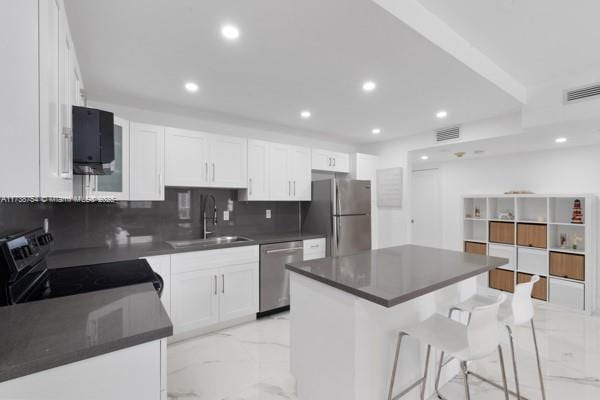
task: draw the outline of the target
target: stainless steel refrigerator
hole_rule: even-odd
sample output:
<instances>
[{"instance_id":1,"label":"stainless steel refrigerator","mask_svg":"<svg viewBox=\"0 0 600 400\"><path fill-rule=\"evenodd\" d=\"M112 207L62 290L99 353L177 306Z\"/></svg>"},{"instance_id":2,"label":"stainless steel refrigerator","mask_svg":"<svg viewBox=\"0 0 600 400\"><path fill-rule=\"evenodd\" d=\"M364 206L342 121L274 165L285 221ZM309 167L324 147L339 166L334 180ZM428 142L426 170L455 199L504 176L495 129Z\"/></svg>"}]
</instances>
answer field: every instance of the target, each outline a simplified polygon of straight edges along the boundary
<instances>
[{"instance_id":1,"label":"stainless steel refrigerator","mask_svg":"<svg viewBox=\"0 0 600 400\"><path fill-rule=\"evenodd\" d=\"M371 188L370 181L330 179L312 182L312 202L304 203L302 216L303 220L302 228L304 232L320 233L325 232L328 236L328 255L337 256L351 254L371 249Z\"/></svg>"}]
</instances>

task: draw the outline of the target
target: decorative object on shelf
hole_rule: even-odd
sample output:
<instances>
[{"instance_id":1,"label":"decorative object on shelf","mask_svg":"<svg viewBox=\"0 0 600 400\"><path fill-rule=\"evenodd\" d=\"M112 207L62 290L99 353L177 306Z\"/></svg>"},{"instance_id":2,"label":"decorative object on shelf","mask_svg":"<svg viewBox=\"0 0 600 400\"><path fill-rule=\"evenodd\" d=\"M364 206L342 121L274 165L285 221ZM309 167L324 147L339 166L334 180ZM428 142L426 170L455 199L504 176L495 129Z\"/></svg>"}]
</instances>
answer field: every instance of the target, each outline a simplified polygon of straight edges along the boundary
<instances>
[{"instance_id":1,"label":"decorative object on shelf","mask_svg":"<svg viewBox=\"0 0 600 400\"><path fill-rule=\"evenodd\" d=\"M538 216L537 218L536 216L536 221L539 222L546 222L546 218L542 216Z\"/></svg>"},{"instance_id":2,"label":"decorative object on shelf","mask_svg":"<svg viewBox=\"0 0 600 400\"><path fill-rule=\"evenodd\" d=\"M472 218L473 217L472 214L468 213L465 215L465 218Z\"/></svg>"},{"instance_id":3,"label":"decorative object on shelf","mask_svg":"<svg viewBox=\"0 0 600 400\"><path fill-rule=\"evenodd\" d=\"M567 248L567 234L565 233L561 233L560 232L559 237L560 248L564 249Z\"/></svg>"},{"instance_id":4,"label":"decorative object on shelf","mask_svg":"<svg viewBox=\"0 0 600 400\"><path fill-rule=\"evenodd\" d=\"M578 248L578 243L581 243L583 239L580 235L574 234L573 233L572 242L572 248L573 250L577 250L579 247Z\"/></svg>"},{"instance_id":5,"label":"decorative object on shelf","mask_svg":"<svg viewBox=\"0 0 600 400\"><path fill-rule=\"evenodd\" d=\"M514 215L512 211L511 210L507 210L505 211L499 212L498 217L498 219L503 220L512 220L514 219Z\"/></svg>"},{"instance_id":6,"label":"decorative object on shelf","mask_svg":"<svg viewBox=\"0 0 600 400\"><path fill-rule=\"evenodd\" d=\"M581 201L578 199L574 200L571 223L576 224L583 224L583 217L581 205Z\"/></svg>"},{"instance_id":7,"label":"decorative object on shelf","mask_svg":"<svg viewBox=\"0 0 600 400\"><path fill-rule=\"evenodd\" d=\"M534 194L534 192L526 190L512 190L504 193L504 194L508 195L515 194Z\"/></svg>"},{"instance_id":8,"label":"decorative object on shelf","mask_svg":"<svg viewBox=\"0 0 600 400\"><path fill-rule=\"evenodd\" d=\"M480 218L481 216L481 212L479 207L475 207L475 213L474 211L475 218Z\"/></svg>"}]
</instances>

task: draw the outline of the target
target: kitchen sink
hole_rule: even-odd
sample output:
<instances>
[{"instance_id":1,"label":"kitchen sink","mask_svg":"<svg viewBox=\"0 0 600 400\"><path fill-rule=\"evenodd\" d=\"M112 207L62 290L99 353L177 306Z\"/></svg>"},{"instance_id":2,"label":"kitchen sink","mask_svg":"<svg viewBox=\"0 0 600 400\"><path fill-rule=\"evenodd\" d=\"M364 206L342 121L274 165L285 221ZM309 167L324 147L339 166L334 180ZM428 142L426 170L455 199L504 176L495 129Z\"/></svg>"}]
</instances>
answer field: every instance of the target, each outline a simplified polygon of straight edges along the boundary
<instances>
[{"instance_id":1,"label":"kitchen sink","mask_svg":"<svg viewBox=\"0 0 600 400\"><path fill-rule=\"evenodd\" d=\"M167 241L166 243L175 249L191 247L200 247L220 245L252 241L252 239L246 237L238 236L222 236L220 237L216 237L204 239L181 240L179 241Z\"/></svg>"}]
</instances>

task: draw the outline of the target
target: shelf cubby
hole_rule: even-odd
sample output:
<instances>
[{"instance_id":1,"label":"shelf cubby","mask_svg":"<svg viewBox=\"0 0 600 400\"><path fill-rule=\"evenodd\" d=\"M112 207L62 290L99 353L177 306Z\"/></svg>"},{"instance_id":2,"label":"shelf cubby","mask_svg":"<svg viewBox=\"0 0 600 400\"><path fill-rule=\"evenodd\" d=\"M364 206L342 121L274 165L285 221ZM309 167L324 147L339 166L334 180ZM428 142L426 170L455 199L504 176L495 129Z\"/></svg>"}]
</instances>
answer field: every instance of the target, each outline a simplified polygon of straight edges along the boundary
<instances>
[{"instance_id":1,"label":"shelf cubby","mask_svg":"<svg viewBox=\"0 0 600 400\"><path fill-rule=\"evenodd\" d=\"M494 220L503 220L510 221L514 220L516 207L515 198L511 197L492 197L488 199L489 211L488 218ZM513 218L501 218L501 213L511 213Z\"/></svg>"},{"instance_id":2,"label":"shelf cubby","mask_svg":"<svg viewBox=\"0 0 600 400\"><path fill-rule=\"evenodd\" d=\"M548 199L545 197L523 197L521 198L517 198L517 220L521 222L539 222L543 223L548 221Z\"/></svg>"},{"instance_id":3,"label":"shelf cubby","mask_svg":"<svg viewBox=\"0 0 600 400\"><path fill-rule=\"evenodd\" d=\"M485 220L464 220L464 237L465 241L483 242L487 242L487 224Z\"/></svg>"},{"instance_id":4,"label":"shelf cubby","mask_svg":"<svg viewBox=\"0 0 600 400\"><path fill-rule=\"evenodd\" d=\"M465 198L464 203L464 217L467 219L487 219L487 198ZM479 216L477 216L476 209L480 210L479 211Z\"/></svg>"},{"instance_id":5,"label":"shelf cubby","mask_svg":"<svg viewBox=\"0 0 600 400\"><path fill-rule=\"evenodd\" d=\"M586 210L585 197L551 197L549 200L549 209L550 223L565 224L572 224L572 221L573 206L576 200L580 200L581 207L583 214L583 224L573 224L574 225L583 225L586 219L585 210Z\"/></svg>"},{"instance_id":6,"label":"shelf cubby","mask_svg":"<svg viewBox=\"0 0 600 400\"><path fill-rule=\"evenodd\" d=\"M584 253L586 248L585 231L585 226L569 224L557 225L553 225L551 224L549 228L549 247L554 250L578 253ZM566 239L565 245L561 244L561 235L563 235ZM572 247L575 242L576 247Z\"/></svg>"}]
</instances>

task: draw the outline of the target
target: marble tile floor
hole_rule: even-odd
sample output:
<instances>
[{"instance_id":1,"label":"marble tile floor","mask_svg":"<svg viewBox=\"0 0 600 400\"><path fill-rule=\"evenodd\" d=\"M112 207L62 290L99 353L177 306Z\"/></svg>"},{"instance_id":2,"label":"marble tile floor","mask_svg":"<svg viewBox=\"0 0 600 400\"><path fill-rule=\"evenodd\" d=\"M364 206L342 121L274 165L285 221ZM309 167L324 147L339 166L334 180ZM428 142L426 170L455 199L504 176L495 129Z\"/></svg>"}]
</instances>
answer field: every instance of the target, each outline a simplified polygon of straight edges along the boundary
<instances>
[{"instance_id":1,"label":"marble tile floor","mask_svg":"<svg viewBox=\"0 0 600 400\"><path fill-rule=\"evenodd\" d=\"M168 349L168 395L170 400L274 400L289 399L296 400L294 379L289 372L289 313L278 315L171 345ZM547 400L572 399L585 400L600 399L600 319L559 309L546 304L537 303L535 319L542 358ZM522 394L531 400L541 399L530 329L523 327L515 330L515 339ZM470 378L472 400L504 400L502 392L474 378ZM497 356L470 365L471 369L500 382L499 366ZM449 399L465 399L462 378L457 377L442 388L442 394ZM505 347L505 358L510 387L514 387L510 355Z\"/></svg>"}]
</instances>

